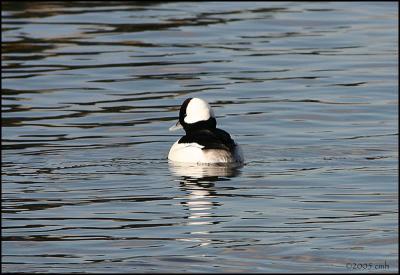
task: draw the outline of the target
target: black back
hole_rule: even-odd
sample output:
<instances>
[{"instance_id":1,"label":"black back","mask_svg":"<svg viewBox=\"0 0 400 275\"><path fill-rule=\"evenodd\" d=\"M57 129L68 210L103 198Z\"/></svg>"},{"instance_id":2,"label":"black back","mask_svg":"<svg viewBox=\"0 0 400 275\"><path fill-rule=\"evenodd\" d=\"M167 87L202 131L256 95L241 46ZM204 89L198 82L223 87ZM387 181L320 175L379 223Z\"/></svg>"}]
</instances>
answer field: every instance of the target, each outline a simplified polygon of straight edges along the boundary
<instances>
[{"instance_id":1,"label":"black back","mask_svg":"<svg viewBox=\"0 0 400 275\"><path fill-rule=\"evenodd\" d=\"M199 129L191 131L187 131L185 136L182 137L177 143L196 143L204 146L203 150L208 149L219 149L226 150L232 152L234 151L235 143L228 133L223 130L218 128L210 129L206 129L202 128L204 129Z\"/></svg>"}]
</instances>

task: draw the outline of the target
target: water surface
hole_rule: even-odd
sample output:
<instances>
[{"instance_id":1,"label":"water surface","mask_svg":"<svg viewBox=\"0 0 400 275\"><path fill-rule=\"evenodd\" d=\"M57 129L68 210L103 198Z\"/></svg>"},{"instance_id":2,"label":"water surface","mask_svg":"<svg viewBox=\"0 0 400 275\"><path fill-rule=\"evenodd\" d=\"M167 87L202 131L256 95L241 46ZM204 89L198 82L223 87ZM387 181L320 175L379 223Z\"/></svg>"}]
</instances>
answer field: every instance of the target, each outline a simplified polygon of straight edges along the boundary
<instances>
[{"instance_id":1,"label":"water surface","mask_svg":"<svg viewBox=\"0 0 400 275\"><path fill-rule=\"evenodd\" d=\"M398 4L394 2L332 2L328 3L274 2L180 2L176 3L92 2L3 2L2 21L2 271L11 272L301 272L397 271L398 259L398 85ZM166 158L169 148L183 133L167 131L177 118L180 104L188 97L200 97L209 101L216 114L219 127L230 132L243 147L247 163L241 168L170 165ZM367 264L374 266L353 268L352 264Z\"/></svg>"}]
</instances>

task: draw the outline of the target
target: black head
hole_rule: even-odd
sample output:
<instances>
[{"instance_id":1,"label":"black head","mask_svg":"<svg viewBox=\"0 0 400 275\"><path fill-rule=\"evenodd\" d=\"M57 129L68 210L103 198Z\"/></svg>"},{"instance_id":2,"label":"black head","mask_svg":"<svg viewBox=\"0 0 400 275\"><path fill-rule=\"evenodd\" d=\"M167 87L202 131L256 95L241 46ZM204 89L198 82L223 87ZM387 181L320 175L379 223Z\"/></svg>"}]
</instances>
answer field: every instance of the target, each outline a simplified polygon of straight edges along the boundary
<instances>
[{"instance_id":1,"label":"black head","mask_svg":"<svg viewBox=\"0 0 400 275\"><path fill-rule=\"evenodd\" d=\"M216 120L213 111L206 101L198 98L188 98L182 103L179 114L179 122L182 126L186 132L201 129L216 129Z\"/></svg>"}]
</instances>

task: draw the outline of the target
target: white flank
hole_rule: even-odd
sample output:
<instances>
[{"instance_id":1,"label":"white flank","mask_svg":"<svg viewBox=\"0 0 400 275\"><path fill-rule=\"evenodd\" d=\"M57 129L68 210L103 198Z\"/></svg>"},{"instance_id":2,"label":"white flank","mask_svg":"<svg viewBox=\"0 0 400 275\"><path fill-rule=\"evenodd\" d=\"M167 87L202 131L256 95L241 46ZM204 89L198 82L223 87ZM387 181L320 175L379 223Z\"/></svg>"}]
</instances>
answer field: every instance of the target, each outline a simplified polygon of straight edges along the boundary
<instances>
[{"instance_id":1,"label":"white flank","mask_svg":"<svg viewBox=\"0 0 400 275\"><path fill-rule=\"evenodd\" d=\"M241 148L238 145L233 155L229 152L225 150L216 149L202 150L203 146L196 143L178 143L178 141L174 143L169 152L168 159L172 161L178 162L193 163L232 163L237 162L242 163L244 160Z\"/></svg>"}]
</instances>

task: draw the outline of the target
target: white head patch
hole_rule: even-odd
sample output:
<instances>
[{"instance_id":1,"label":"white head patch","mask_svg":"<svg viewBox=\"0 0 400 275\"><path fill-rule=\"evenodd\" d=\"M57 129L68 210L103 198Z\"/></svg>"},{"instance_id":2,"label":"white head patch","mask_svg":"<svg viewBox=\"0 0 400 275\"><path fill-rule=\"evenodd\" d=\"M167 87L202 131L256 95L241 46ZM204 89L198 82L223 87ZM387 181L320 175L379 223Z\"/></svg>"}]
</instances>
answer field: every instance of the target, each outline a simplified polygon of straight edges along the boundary
<instances>
[{"instance_id":1,"label":"white head patch","mask_svg":"<svg viewBox=\"0 0 400 275\"><path fill-rule=\"evenodd\" d=\"M185 123L191 124L200 121L205 121L209 119L210 117L214 117L214 115L213 111L207 102L201 99L197 98L192 98L187 106L186 111L186 116L184 119Z\"/></svg>"}]
</instances>

